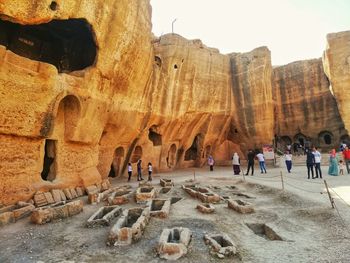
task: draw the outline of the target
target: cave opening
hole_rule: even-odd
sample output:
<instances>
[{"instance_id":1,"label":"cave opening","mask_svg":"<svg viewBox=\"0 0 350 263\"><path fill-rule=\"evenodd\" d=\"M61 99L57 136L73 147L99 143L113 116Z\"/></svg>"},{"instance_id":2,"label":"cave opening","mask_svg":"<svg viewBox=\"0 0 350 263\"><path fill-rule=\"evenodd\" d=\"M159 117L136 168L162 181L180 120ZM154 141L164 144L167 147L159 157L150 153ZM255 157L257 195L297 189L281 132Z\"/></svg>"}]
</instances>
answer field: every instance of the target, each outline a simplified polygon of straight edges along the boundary
<instances>
[{"instance_id":1,"label":"cave opening","mask_svg":"<svg viewBox=\"0 0 350 263\"><path fill-rule=\"evenodd\" d=\"M0 44L18 55L34 60L52 64L57 68L59 73L67 73L78 70L81 70L93 65L95 61L97 53L97 48L92 31L91 25L84 19L69 19L67 20L52 20L51 22L37 25L22 25L8 21L0 20ZM49 8L57 9L57 3L53 1Z\"/></svg>"},{"instance_id":2,"label":"cave opening","mask_svg":"<svg viewBox=\"0 0 350 263\"><path fill-rule=\"evenodd\" d=\"M123 147L119 147L114 151L114 155L113 160L111 164L111 168L109 173L108 176L109 177L116 177L120 175L121 165L123 161L124 155L124 149Z\"/></svg>"},{"instance_id":3,"label":"cave opening","mask_svg":"<svg viewBox=\"0 0 350 263\"><path fill-rule=\"evenodd\" d=\"M46 181L52 181L55 179L56 175L55 166L56 146L56 141L47 139L48 140L45 140L44 152L45 150L44 156L43 169L41 173L41 178Z\"/></svg>"},{"instance_id":4,"label":"cave opening","mask_svg":"<svg viewBox=\"0 0 350 263\"><path fill-rule=\"evenodd\" d=\"M185 161L196 160L200 157L200 150L202 138L201 137L199 133L194 139L192 144L190 148L185 152Z\"/></svg>"},{"instance_id":5,"label":"cave opening","mask_svg":"<svg viewBox=\"0 0 350 263\"><path fill-rule=\"evenodd\" d=\"M161 146L162 144L162 138L161 134L158 133L153 130L153 128L150 128L149 131L148 137L151 142L152 140L153 146Z\"/></svg>"},{"instance_id":6,"label":"cave opening","mask_svg":"<svg viewBox=\"0 0 350 263\"><path fill-rule=\"evenodd\" d=\"M330 135L329 134L325 134L324 136L324 140L325 144L330 145L332 143L332 139Z\"/></svg>"}]
</instances>

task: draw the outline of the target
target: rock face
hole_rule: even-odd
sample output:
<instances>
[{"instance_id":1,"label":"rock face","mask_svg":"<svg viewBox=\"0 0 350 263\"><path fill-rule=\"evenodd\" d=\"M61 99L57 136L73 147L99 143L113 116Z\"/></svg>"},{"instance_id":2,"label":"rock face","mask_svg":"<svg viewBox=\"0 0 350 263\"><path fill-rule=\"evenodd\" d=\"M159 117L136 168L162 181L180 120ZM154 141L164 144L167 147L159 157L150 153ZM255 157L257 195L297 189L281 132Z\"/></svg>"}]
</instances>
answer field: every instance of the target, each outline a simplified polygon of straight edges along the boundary
<instances>
[{"instance_id":1,"label":"rock face","mask_svg":"<svg viewBox=\"0 0 350 263\"><path fill-rule=\"evenodd\" d=\"M268 143L272 143L274 126L274 102L272 96L272 90L271 77L272 73L271 56L270 51L265 47L261 47L247 53L234 53L230 55L233 95L235 103L235 108L233 114L235 118L236 127L231 133L234 140L241 140L249 147L254 146L260 148L262 144Z\"/></svg>"},{"instance_id":2,"label":"rock face","mask_svg":"<svg viewBox=\"0 0 350 263\"><path fill-rule=\"evenodd\" d=\"M152 53L151 34L145 33L151 30L149 1L124 0L100 1L68 1L49 4L42 0L33 2L21 0L14 2L8 1L0 6L0 92L1 96L0 109L0 172L1 176L0 191L0 202L14 203L18 200L28 200L37 189L63 188L69 186L88 185L101 182L101 174L97 168L99 158L103 159L105 155L99 156L99 148L103 153L103 146L99 146L110 126L116 127L120 143L132 142L137 135L141 121L132 121L137 108L141 113L146 109L139 99L151 74ZM108 161L110 166L113 155L106 151Z\"/></svg>"},{"instance_id":3,"label":"rock face","mask_svg":"<svg viewBox=\"0 0 350 263\"><path fill-rule=\"evenodd\" d=\"M150 0L70 1L31 1L19 0L0 3L0 204L13 204L20 200L27 201L38 191L48 192L54 189L96 188L106 177L124 175L129 161L135 172L137 160L143 159L143 172L147 167L147 163L151 162L155 172L206 164L208 155L213 155L217 164L229 164L233 152L238 152L242 159L247 149L272 143L275 132L275 122L282 121L282 114L275 120L270 52L265 46L246 53L219 54L219 50L207 47L199 40L188 40L176 34L168 34L158 38L152 37ZM333 58L347 51L345 33L339 45L337 38L329 37L329 58L325 59L331 81L335 91L343 92L347 82L347 72L339 70ZM341 115L345 115L345 124L349 125L345 99L336 92L337 100L340 96ZM330 123L318 132L342 129L338 121ZM328 115L324 106L318 116L333 119L332 115ZM311 118L309 125L319 127L318 120ZM281 123L278 129L283 132L285 124ZM277 112L283 112L281 106L277 105ZM303 103L297 102L296 107L302 107ZM289 84L288 76L282 75ZM331 99L326 100L332 108Z\"/></svg>"},{"instance_id":4,"label":"rock face","mask_svg":"<svg viewBox=\"0 0 350 263\"><path fill-rule=\"evenodd\" d=\"M331 88L336 98L340 113L344 122L346 128L349 133L350 129L350 95L349 91L350 79L350 31L343 31L345 32L333 33L327 35L327 47L324 53L323 58L324 68L327 75L331 83ZM350 142L349 137L345 138Z\"/></svg>"},{"instance_id":5,"label":"rock face","mask_svg":"<svg viewBox=\"0 0 350 263\"><path fill-rule=\"evenodd\" d=\"M346 135L343 123L338 110L336 101L329 88L329 82L324 72L321 59L314 59L302 61L294 62L284 66L275 67L273 70L273 94L276 102L275 113L276 122L275 133L278 137L280 143L284 144L289 143L308 140L322 148L337 147L342 136Z\"/></svg>"}]
</instances>

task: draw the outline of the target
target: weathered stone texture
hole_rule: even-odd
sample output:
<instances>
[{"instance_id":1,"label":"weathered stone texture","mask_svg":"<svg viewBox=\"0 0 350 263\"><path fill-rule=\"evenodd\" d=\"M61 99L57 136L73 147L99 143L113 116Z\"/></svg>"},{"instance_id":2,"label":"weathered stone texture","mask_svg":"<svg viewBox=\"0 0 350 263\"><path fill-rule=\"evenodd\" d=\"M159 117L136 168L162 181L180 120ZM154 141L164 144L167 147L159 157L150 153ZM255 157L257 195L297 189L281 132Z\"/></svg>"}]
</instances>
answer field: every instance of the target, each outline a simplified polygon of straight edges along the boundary
<instances>
[{"instance_id":1,"label":"weathered stone texture","mask_svg":"<svg viewBox=\"0 0 350 263\"><path fill-rule=\"evenodd\" d=\"M350 82L350 31L343 31L345 32L332 33L327 35L327 47L324 53L323 57L323 61L325 72L330 80L332 92L333 92L336 98L340 113L344 122L346 130L350 133L350 94L349 90Z\"/></svg>"}]
</instances>

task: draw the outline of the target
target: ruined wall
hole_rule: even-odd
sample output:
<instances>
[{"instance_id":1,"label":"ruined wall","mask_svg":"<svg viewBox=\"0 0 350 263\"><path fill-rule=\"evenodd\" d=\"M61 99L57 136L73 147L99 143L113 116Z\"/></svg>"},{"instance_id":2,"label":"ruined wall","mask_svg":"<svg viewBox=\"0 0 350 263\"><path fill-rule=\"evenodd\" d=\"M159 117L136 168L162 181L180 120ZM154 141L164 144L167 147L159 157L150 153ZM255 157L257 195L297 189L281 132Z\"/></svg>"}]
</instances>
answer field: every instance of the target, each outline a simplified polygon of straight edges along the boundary
<instances>
[{"instance_id":1,"label":"ruined wall","mask_svg":"<svg viewBox=\"0 0 350 263\"><path fill-rule=\"evenodd\" d=\"M0 46L0 135L1 139L0 166L1 181L0 188L0 202L9 203L29 198L35 190L62 187L69 185L87 185L101 181L101 176L96 168L98 161L98 145L105 126L110 118L111 107L110 102L117 93L127 95L128 90L143 90L151 71L151 35L143 33L151 30L149 1L129 1L124 0L104 1L58 1L54 7L50 1L24 1L3 1L0 5L0 13L2 34L0 40L4 46ZM66 67L65 61L60 61L58 65L29 59L39 50L45 55L52 49L57 53L61 52L60 46L45 41L59 33L61 21L71 21L76 19L86 24L77 29L79 33L91 27L91 37L96 43L96 58L92 65L80 70L67 73L59 69ZM47 181L41 178L45 158L55 156ZM31 25L38 25L50 35L44 39ZM65 28L59 37L63 37L82 23L77 23ZM3 32L21 27L15 33L15 40ZM53 20L58 20L48 26L44 24ZM135 102L134 109L139 109L140 105ZM131 107L130 103L125 103L124 108ZM49 149L45 154L45 141ZM8 26L8 19L13 23ZM71 33L70 38L76 37Z\"/></svg>"},{"instance_id":2,"label":"ruined wall","mask_svg":"<svg viewBox=\"0 0 350 263\"><path fill-rule=\"evenodd\" d=\"M299 137L309 140L315 145L322 147L338 147L339 142L341 137L346 134L342 120L339 114L336 101L329 88L329 82L324 72L321 59L306 60L294 62L287 65L275 67L273 70L273 93L276 104L275 112L276 134L284 144L289 140L293 142L298 141ZM328 140L326 136L330 136L330 141Z\"/></svg>"},{"instance_id":3,"label":"ruined wall","mask_svg":"<svg viewBox=\"0 0 350 263\"><path fill-rule=\"evenodd\" d=\"M262 144L271 144L274 136L274 103L272 98L271 77L272 72L271 57L270 51L265 47L260 47L246 53L232 53L230 56L232 80L232 89L235 107L233 115L235 118L235 132L231 133L233 138L240 139L242 144L246 148L256 147L260 149Z\"/></svg>"},{"instance_id":4,"label":"ruined wall","mask_svg":"<svg viewBox=\"0 0 350 263\"><path fill-rule=\"evenodd\" d=\"M349 133L350 129L350 94L349 90L350 84L350 31L343 31L345 32L332 33L327 35L327 47L324 53L323 57L323 61L325 72L330 80L331 86L332 91L337 101L338 107L346 128Z\"/></svg>"}]
</instances>

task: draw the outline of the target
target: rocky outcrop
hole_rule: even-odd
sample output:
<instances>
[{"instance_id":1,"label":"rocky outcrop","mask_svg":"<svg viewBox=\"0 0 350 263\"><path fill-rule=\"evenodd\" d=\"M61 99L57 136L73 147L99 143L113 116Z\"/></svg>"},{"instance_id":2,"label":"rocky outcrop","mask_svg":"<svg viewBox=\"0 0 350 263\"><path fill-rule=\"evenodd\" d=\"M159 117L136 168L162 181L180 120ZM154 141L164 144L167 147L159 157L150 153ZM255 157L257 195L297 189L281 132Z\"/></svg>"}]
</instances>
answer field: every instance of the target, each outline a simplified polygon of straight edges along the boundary
<instances>
[{"instance_id":1,"label":"rocky outcrop","mask_svg":"<svg viewBox=\"0 0 350 263\"><path fill-rule=\"evenodd\" d=\"M333 33L327 35L327 47L324 53L323 58L323 62L325 71L330 81L331 85L331 89L333 93L336 98L340 113L343 120L346 128L349 133L350 129L350 95L349 91L350 79L350 31L343 31L345 32Z\"/></svg>"},{"instance_id":2,"label":"rocky outcrop","mask_svg":"<svg viewBox=\"0 0 350 263\"><path fill-rule=\"evenodd\" d=\"M341 137L346 134L343 123L338 110L336 101L329 88L329 81L324 73L321 59L306 60L294 62L286 65L273 68L273 93L275 101L275 116L276 120L275 133L282 144L293 142L300 140L308 140L322 148L338 146Z\"/></svg>"},{"instance_id":3,"label":"rocky outcrop","mask_svg":"<svg viewBox=\"0 0 350 263\"><path fill-rule=\"evenodd\" d=\"M270 51L265 47L261 47L247 53L234 53L230 55L232 85L235 108L233 114L235 121L235 127L231 133L234 141L239 138L242 144L247 146L244 148L253 147L261 148L261 144L272 143L274 126L274 104L272 96L271 79L272 72L271 57Z\"/></svg>"}]
</instances>

